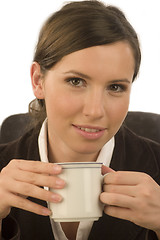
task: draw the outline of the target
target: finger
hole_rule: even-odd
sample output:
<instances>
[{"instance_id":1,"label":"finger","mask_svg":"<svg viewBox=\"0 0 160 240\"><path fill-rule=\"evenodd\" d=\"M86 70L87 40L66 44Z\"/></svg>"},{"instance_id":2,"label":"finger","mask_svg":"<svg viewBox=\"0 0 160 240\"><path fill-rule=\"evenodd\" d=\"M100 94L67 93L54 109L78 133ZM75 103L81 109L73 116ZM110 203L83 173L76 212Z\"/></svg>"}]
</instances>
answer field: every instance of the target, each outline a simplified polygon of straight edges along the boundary
<instances>
[{"instance_id":1,"label":"finger","mask_svg":"<svg viewBox=\"0 0 160 240\"><path fill-rule=\"evenodd\" d=\"M109 174L107 174L104 178L104 182L105 184L109 184L126 185L136 185L143 181L145 181L146 178L149 177L147 174L139 172L120 171L116 171L118 172L113 172Z\"/></svg>"},{"instance_id":2,"label":"finger","mask_svg":"<svg viewBox=\"0 0 160 240\"><path fill-rule=\"evenodd\" d=\"M130 196L120 194L110 193L102 192L100 196L100 199L102 203L112 206L115 206L125 208L130 208L130 209L134 208L135 204L136 204L135 202L135 198Z\"/></svg>"},{"instance_id":3,"label":"finger","mask_svg":"<svg viewBox=\"0 0 160 240\"><path fill-rule=\"evenodd\" d=\"M133 197L137 196L136 195L136 186L120 185L119 185L103 184L103 191L109 193L114 193L126 195Z\"/></svg>"},{"instance_id":4,"label":"finger","mask_svg":"<svg viewBox=\"0 0 160 240\"><path fill-rule=\"evenodd\" d=\"M44 189L40 187L27 183L22 183L17 181L16 183L16 180L14 185L12 185L12 192L15 193L19 195L23 195L28 197L28 196L39 199L46 201L53 202L57 203L62 201L62 196L58 195L60 194L54 193L52 192Z\"/></svg>"},{"instance_id":5,"label":"finger","mask_svg":"<svg viewBox=\"0 0 160 240\"><path fill-rule=\"evenodd\" d=\"M17 196L13 194L9 194L8 196L9 198L9 202L10 206L22 209L28 211L41 215L47 216L51 215L51 211L47 208L35 203L30 201L30 200L22 198L19 196Z\"/></svg>"},{"instance_id":6,"label":"finger","mask_svg":"<svg viewBox=\"0 0 160 240\"><path fill-rule=\"evenodd\" d=\"M121 219L132 221L132 210L127 208L123 208L114 206L110 206L107 205L104 207L104 211L107 215Z\"/></svg>"},{"instance_id":7,"label":"finger","mask_svg":"<svg viewBox=\"0 0 160 240\"><path fill-rule=\"evenodd\" d=\"M107 174L105 173L116 172L114 170L104 165L102 165L102 170L101 168L102 174L103 175Z\"/></svg>"},{"instance_id":8,"label":"finger","mask_svg":"<svg viewBox=\"0 0 160 240\"><path fill-rule=\"evenodd\" d=\"M26 171L14 170L16 171L12 171L12 177L16 180L22 182L24 182L32 184L38 186L48 187L58 189L63 188L65 185L65 181L62 179L56 176L50 175L46 175L34 173Z\"/></svg>"},{"instance_id":9,"label":"finger","mask_svg":"<svg viewBox=\"0 0 160 240\"><path fill-rule=\"evenodd\" d=\"M62 170L62 167L59 165L51 163L46 163L38 161L20 160L13 160L7 165L13 168L17 168L21 170L33 172L38 173L52 174L50 175L56 174L60 174Z\"/></svg>"}]
</instances>

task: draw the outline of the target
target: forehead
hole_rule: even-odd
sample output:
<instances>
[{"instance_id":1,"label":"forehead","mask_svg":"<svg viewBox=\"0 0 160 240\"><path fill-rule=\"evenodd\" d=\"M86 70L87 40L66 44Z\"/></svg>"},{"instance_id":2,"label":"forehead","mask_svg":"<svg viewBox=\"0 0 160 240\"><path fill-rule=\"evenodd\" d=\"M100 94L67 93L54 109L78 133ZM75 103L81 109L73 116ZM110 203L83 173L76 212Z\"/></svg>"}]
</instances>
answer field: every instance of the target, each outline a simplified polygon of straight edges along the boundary
<instances>
[{"instance_id":1,"label":"forehead","mask_svg":"<svg viewBox=\"0 0 160 240\"><path fill-rule=\"evenodd\" d=\"M62 72L68 71L72 69L73 70L81 71L85 73L88 73L92 75L98 74L102 74L112 75L112 78L114 74L133 75L134 72L135 62L132 50L130 46L127 42L116 42L116 43L98 46L95 46L77 51L63 57L53 68L53 70L58 71L64 71Z\"/></svg>"}]
</instances>

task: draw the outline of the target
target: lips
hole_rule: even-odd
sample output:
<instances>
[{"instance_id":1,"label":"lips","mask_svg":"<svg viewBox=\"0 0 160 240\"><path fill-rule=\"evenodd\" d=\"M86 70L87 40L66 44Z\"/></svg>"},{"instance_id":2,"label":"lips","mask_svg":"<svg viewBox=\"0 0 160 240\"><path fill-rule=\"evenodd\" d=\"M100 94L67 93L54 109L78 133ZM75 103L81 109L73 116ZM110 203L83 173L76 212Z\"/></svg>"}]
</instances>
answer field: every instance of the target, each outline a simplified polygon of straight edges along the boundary
<instances>
[{"instance_id":1,"label":"lips","mask_svg":"<svg viewBox=\"0 0 160 240\"><path fill-rule=\"evenodd\" d=\"M82 131L89 132L94 132L92 133L97 132L102 131L100 129L88 128L80 127L78 126L76 127L82 130Z\"/></svg>"},{"instance_id":2,"label":"lips","mask_svg":"<svg viewBox=\"0 0 160 240\"><path fill-rule=\"evenodd\" d=\"M72 125L78 134L87 139L95 139L95 140L101 137L102 137L105 132L106 128L99 127L95 126L84 126L76 125Z\"/></svg>"}]
</instances>

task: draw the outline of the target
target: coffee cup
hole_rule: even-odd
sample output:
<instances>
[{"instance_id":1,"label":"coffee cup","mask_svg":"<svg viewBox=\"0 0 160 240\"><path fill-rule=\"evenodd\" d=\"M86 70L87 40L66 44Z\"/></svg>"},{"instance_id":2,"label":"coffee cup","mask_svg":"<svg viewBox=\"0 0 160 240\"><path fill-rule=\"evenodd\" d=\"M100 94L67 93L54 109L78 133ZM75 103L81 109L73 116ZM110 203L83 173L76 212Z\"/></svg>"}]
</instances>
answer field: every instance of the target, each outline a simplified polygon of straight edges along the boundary
<instances>
[{"instance_id":1,"label":"coffee cup","mask_svg":"<svg viewBox=\"0 0 160 240\"><path fill-rule=\"evenodd\" d=\"M61 195L63 199L60 203L49 203L49 207L52 212L51 218L53 218L55 222L77 222L87 220L91 221L95 221L99 219L102 215L102 204L99 199L102 188L102 180L101 169L102 163L92 162L69 162L65 163L57 163L62 166L62 173L58 176L66 181L66 186L62 189L49 189L53 192Z\"/></svg>"}]
</instances>

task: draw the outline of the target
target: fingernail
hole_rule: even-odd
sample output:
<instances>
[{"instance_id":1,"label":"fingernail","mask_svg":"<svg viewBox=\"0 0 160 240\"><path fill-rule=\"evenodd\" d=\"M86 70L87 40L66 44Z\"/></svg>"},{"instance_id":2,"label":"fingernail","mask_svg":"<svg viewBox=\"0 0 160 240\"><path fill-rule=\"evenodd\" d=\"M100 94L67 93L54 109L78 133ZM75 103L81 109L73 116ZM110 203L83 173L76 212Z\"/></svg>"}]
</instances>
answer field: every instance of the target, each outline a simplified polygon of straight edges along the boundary
<instances>
[{"instance_id":1,"label":"fingernail","mask_svg":"<svg viewBox=\"0 0 160 240\"><path fill-rule=\"evenodd\" d=\"M56 182L56 187L63 187L65 185L65 181L62 179L57 179Z\"/></svg>"},{"instance_id":2,"label":"fingernail","mask_svg":"<svg viewBox=\"0 0 160 240\"><path fill-rule=\"evenodd\" d=\"M54 164L54 169L57 173L58 172L61 170L61 166L60 166L56 164Z\"/></svg>"},{"instance_id":3,"label":"fingernail","mask_svg":"<svg viewBox=\"0 0 160 240\"><path fill-rule=\"evenodd\" d=\"M61 202L62 201L62 197L59 195L55 195L54 193L51 197L53 202Z\"/></svg>"},{"instance_id":4,"label":"fingernail","mask_svg":"<svg viewBox=\"0 0 160 240\"><path fill-rule=\"evenodd\" d=\"M43 208L42 211L42 215L47 216L51 215L51 211L48 209L47 208Z\"/></svg>"}]
</instances>

